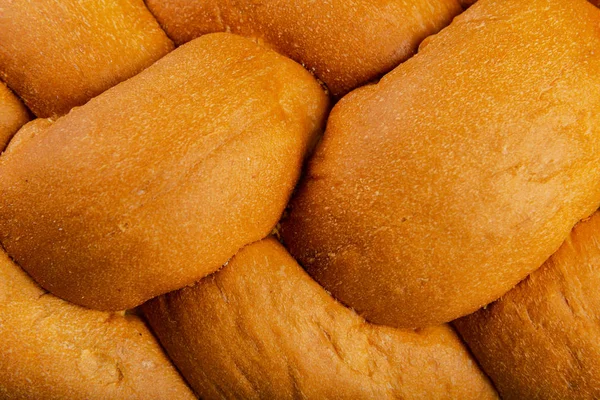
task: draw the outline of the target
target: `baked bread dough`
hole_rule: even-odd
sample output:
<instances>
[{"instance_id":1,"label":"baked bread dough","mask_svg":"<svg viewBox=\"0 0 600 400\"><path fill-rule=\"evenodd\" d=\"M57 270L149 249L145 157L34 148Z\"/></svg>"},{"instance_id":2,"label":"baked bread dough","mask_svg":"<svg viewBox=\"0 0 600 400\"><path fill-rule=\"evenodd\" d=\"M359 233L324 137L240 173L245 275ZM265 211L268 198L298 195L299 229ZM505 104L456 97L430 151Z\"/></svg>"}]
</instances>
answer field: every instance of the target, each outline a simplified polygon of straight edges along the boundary
<instances>
[{"instance_id":1,"label":"baked bread dough","mask_svg":"<svg viewBox=\"0 0 600 400\"><path fill-rule=\"evenodd\" d=\"M53 117L65 114L73 107L80 105L118 83L138 73L171 50L174 46L147 9L142 0L112 0L108 1L72 0L0 0L0 76L24 101L34 114L40 117Z\"/></svg>"},{"instance_id":2,"label":"baked bread dough","mask_svg":"<svg viewBox=\"0 0 600 400\"><path fill-rule=\"evenodd\" d=\"M323 126L328 99L317 81L298 64L244 38L229 34L208 34L177 49L135 77L120 84L52 123L44 119L22 128L0 160L0 238L7 251L41 286L62 298L87 307L106 310L119 310L134 307L154 296L191 284L222 266L242 246L265 237L277 223L298 178L306 150Z\"/></svg>"},{"instance_id":3,"label":"baked bread dough","mask_svg":"<svg viewBox=\"0 0 600 400\"><path fill-rule=\"evenodd\" d=\"M290 218L282 225L285 244L310 274L339 300L357 310L372 322L400 327L421 327L442 323L470 313L501 296L538 267L558 248L575 224L595 211L600 203L600 130L600 11L584 0L563 1L543 0L479 0L448 27L425 41L419 53L384 77L378 84L360 88L342 99L332 111L323 140L309 166L305 179L291 205Z\"/></svg>"},{"instance_id":4,"label":"baked bread dough","mask_svg":"<svg viewBox=\"0 0 600 400\"><path fill-rule=\"evenodd\" d=\"M0 153L3 151L10 140L17 130L29 120L29 116L27 110L16 96L0 81Z\"/></svg>"},{"instance_id":5,"label":"baked bread dough","mask_svg":"<svg viewBox=\"0 0 600 400\"><path fill-rule=\"evenodd\" d=\"M67 399L141 399L194 399L195 397L174 367L166 357L157 341L138 316L109 313L90 310L70 304L49 294L34 283L4 252L0 251L0 346L0 398L7 400L28 399L58 400Z\"/></svg>"},{"instance_id":6,"label":"baked bread dough","mask_svg":"<svg viewBox=\"0 0 600 400\"><path fill-rule=\"evenodd\" d=\"M447 326L428 328L415 332L368 324L360 317L334 300L326 291L311 279L275 239L268 238L243 248L224 268L193 286L154 299L143 305L142 309L163 345L189 383L203 399L285 399L290 398L331 399L497 399L495 391L454 332Z\"/></svg>"},{"instance_id":7,"label":"baked bread dough","mask_svg":"<svg viewBox=\"0 0 600 400\"><path fill-rule=\"evenodd\" d=\"M0 80L0 141L0 399L212 399L498 399L498 392L506 399L600 399L600 273L600 168L600 11L583 0L481 0L440 33L431 37L476 0L145 0L180 47L176 49L141 0L0 0ZM329 100L376 79L412 56L382 80L342 97L329 119L327 132L282 226L276 225L294 189L304 158L317 143L329 110ZM474 356L447 322L502 296L499 301L455 321ZM274 226L310 274L270 235ZM146 301L139 309L117 312L92 311L128 309Z\"/></svg>"},{"instance_id":8,"label":"baked bread dough","mask_svg":"<svg viewBox=\"0 0 600 400\"><path fill-rule=\"evenodd\" d=\"M256 39L304 65L323 81L334 95L339 96L367 82L378 78L414 54L420 41L451 23L451 19L462 11L458 0L334 0L322 1L288 0L251 1L245 0L146 0L148 6L167 33L176 43L181 44L207 33L225 31L251 37Z\"/></svg>"},{"instance_id":9,"label":"baked bread dough","mask_svg":"<svg viewBox=\"0 0 600 400\"><path fill-rule=\"evenodd\" d=\"M473 314L456 321L455 324L484 369L493 380L504 399L600 399L600 295L598 291L600 284L600 213L596 212L589 220L579 223L558 251L538 270L496 302Z\"/></svg>"}]
</instances>

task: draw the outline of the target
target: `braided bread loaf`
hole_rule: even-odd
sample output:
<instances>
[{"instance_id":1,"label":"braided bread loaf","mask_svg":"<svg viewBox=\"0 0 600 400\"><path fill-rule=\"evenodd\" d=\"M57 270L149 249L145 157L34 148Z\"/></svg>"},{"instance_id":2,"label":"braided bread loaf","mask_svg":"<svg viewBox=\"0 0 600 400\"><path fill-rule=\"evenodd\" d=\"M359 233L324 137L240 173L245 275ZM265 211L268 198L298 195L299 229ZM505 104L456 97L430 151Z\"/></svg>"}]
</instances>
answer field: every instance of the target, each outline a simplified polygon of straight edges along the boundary
<instances>
[{"instance_id":1,"label":"braided bread loaf","mask_svg":"<svg viewBox=\"0 0 600 400\"><path fill-rule=\"evenodd\" d=\"M0 0L0 79L0 117L0 397L8 399L289 399L476 399L513 398L568 399L600 397L598 270L600 263L600 188L600 130L600 10L584 0L327 0L196 0ZM310 156L302 179L302 163Z\"/></svg>"}]
</instances>

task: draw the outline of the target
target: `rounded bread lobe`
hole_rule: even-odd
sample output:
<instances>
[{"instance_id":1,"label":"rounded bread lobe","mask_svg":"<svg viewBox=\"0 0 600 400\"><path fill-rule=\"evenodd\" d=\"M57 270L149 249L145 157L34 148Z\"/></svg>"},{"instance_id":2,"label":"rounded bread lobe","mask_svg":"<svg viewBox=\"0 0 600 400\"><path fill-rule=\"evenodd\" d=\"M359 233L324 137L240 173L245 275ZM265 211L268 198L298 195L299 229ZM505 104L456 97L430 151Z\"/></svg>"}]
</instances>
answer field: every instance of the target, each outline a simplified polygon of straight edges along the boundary
<instances>
[{"instance_id":1,"label":"rounded bread lobe","mask_svg":"<svg viewBox=\"0 0 600 400\"><path fill-rule=\"evenodd\" d=\"M0 0L0 76L24 101L34 114L40 117L54 117L66 114L72 107L80 105L118 83L133 76L173 49L173 45L141 0L111 0L107 1L75 0Z\"/></svg>"},{"instance_id":2,"label":"rounded bread lobe","mask_svg":"<svg viewBox=\"0 0 600 400\"><path fill-rule=\"evenodd\" d=\"M27 110L18 98L0 81L0 153L2 153L10 140L19 128L29 120L29 115Z\"/></svg>"},{"instance_id":3,"label":"rounded bread lobe","mask_svg":"<svg viewBox=\"0 0 600 400\"><path fill-rule=\"evenodd\" d=\"M496 399L497 395L460 340L449 326L428 328L415 332L368 324L360 317L334 300L326 291L311 279L275 239L268 238L244 247L222 269L193 286L155 298L141 307L161 342L188 382L201 397L207 399L237 398L252 399L290 398L329 399L454 399L459 398Z\"/></svg>"},{"instance_id":4,"label":"rounded bread lobe","mask_svg":"<svg viewBox=\"0 0 600 400\"><path fill-rule=\"evenodd\" d=\"M122 83L52 123L17 134L14 144L0 158L0 238L8 253L45 289L74 303L97 309L117 310L135 307L151 297L187 286L219 268L242 246L265 237L277 223L297 180L306 150L322 127L329 100L316 80L296 63L243 38L221 33L204 36L177 49L137 76Z\"/></svg>"},{"instance_id":5,"label":"rounded bread lobe","mask_svg":"<svg viewBox=\"0 0 600 400\"><path fill-rule=\"evenodd\" d=\"M585 1L558 2L549 0L481 0L455 19L449 27L427 40L419 53L375 84L358 89L341 100L332 110L324 136L291 207L290 218L283 223L283 237L288 248L313 277L342 302L354 308L372 322L401 327L420 327L442 323L466 315L501 296L543 263L560 245L575 224L596 210L600 202L600 151L600 34L600 11Z\"/></svg>"},{"instance_id":6,"label":"rounded bread lobe","mask_svg":"<svg viewBox=\"0 0 600 400\"><path fill-rule=\"evenodd\" d=\"M325 83L335 96L340 96L354 88L378 78L414 54L420 41L449 24L454 16L463 11L457 0L334 0L322 1L288 0L252 1L244 0L205 0L199 1L177 0L148 0L147 5L165 30L175 42L181 44L207 33L225 31L256 38L281 53L303 64Z\"/></svg>"},{"instance_id":7,"label":"rounded bread lobe","mask_svg":"<svg viewBox=\"0 0 600 400\"><path fill-rule=\"evenodd\" d=\"M454 322L483 368L492 379L504 399L600 399L600 293L600 213L596 212L589 220L580 222L560 248L543 266L496 302L477 312Z\"/></svg>"},{"instance_id":8,"label":"rounded bread lobe","mask_svg":"<svg viewBox=\"0 0 600 400\"><path fill-rule=\"evenodd\" d=\"M44 291L0 250L0 348L0 398L7 400L28 399L60 400L65 399L84 399L88 400L113 399L195 399L194 395L165 355L157 341L139 317L90 310L70 304Z\"/></svg>"}]
</instances>

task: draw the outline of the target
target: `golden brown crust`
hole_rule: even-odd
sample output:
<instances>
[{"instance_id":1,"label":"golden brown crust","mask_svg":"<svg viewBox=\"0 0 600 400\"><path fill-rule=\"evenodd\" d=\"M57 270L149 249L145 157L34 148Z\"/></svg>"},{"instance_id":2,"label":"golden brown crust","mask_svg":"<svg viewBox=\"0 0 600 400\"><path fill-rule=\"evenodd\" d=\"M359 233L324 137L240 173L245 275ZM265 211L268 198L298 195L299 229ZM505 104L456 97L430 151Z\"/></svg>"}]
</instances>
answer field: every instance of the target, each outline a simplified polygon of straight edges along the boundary
<instances>
[{"instance_id":1,"label":"golden brown crust","mask_svg":"<svg viewBox=\"0 0 600 400\"><path fill-rule=\"evenodd\" d=\"M38 286L0 250L0 347L0 398L7 400L26 399L60 400L67 399L166 399L195 399L194 395L164 354L160 346L142 321L136 316L93 311L70 304L47 293Z\"/></svg>"},{"instance_id":2,"label":"golden brown crust","mask_svg":"<svg viewBox=\"0 0 600 400\"><path fill-rule=\"evenodd\" d=\"M0 0L0 76L24 101L38 118L66 114L72 107L80 105L114 85L134 75L170 51L174 47L141 0L85 1L67 0Z\"/></svg>"},{"instance_id":3,"label":"golden brown crust","mask_svg":"<svg viewBox=\"0 0 600 400\"><path fill-rule=\"evenodd\" d=\"M6 87L4 83L0 82L0 153L3 151L10 140L17 130L29 120L29 116L27 110L15 95Z\"/></svg>"},{"instance_id":4,"label":"golden brown crust","mask_svg":"<svg viewBox=\"0 0 600 400\"><path fill-rule=\"evenodd\" d=\"M180 44L207 33L226 31L256 38L291 58L303 64L325 82L333 95L341 95L360 85L377 78L414 54L420 41L448 24L462 10L457 0L331 0L327 1L281 0L258 1L236 0L147 0L148 6L171 38Z\"/></svg>"},{"instance_id":5,"label":"golden brown crust","mask_svg":"<svg viewBox=\"0 0 600 400\"><path fill-rule=\"evenodd\" d=\"M324 138L309 167L306 179L292 203L290 218L283 225L283 237L291 252L332 295L363 313L370 321L402 327L416 327L442 323L472 312L502 295L545 261L557 249L579 219L589 216L600 204L600 152L600 90L600 34L600 11L584 1L559 2L550 0L481 0L423 46L420 53L383 78L379 84L358 89L341 100L332 111Z\"/></svg>"},{"instance_id":6,"label":"golden brown crust","mask_svg":"<svg viewBox=\"0 0 600 400\"><path fill-rule=\"evenodd\" d=\"M462 6L466 8L467 7L475 3L478 0L461 0L461 2ZM600 6L600 0L587 0L591 3L597 6Z\"/></svg>"},{"instance_id":7,"label":"golden brown crust","mask_svg":"<svg viewBox=\"0 0 600 400\"><path fill-rule=\"evenodd\" d=\"M446 326L430 328L415 332L370 325L353 312L338 303L307 275L280 244L274 238L268 238L244 248L221 270L191 287L153 299L141 307L166 349L190 384L203 399L233 398L244 399L300 398L319 399L496 399L495 392L452 329Z\"/></svg>"},{"instance_id":8,"label":"golden brown crust","mask_svg":"<svg viewBox=\"0 0 600 400\"><path fill-rule=\"evenodd\" d=\"M101 309L123 309L138 305L151 297L186 286L219 268L243 245L265 237L277 222L299 175L306 148L321 128L329 100L317 82L303 67L246 39L228 34L211 34L180 47L137 76L117 86L51 124L21 130L0 161L0 237L9 254L45 288L74 303Z\"/></svg>"},{"instance_id":9,"label":"golden brown crust","mask_svg":"<svg viewBox=\"0 0 600 400\"><path fill-rule=\"evenodd\" d=\"M600 399L600 277L600 213L596 213L589 220L579 223L562 246L543 266L498 301L471 315L454 322L456 326L496 385L504 399Z\"/></svg>"}]
</instances>

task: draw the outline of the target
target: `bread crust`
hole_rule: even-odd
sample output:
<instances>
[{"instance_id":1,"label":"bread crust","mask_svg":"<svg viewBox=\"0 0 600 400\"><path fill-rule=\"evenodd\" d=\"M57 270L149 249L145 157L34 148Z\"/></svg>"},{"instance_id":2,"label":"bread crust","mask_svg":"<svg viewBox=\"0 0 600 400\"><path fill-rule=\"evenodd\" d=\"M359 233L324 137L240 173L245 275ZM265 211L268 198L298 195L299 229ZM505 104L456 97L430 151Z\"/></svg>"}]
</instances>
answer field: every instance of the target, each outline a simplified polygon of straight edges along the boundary
<instances>
[{"instance_id":1,"label":"bread crust","mask_svg":"<svg viewBox=\"0 0 600 400\"><path fill-rule=\"evenodd\" d=\"M173 49L173 45L145 6L142 0L79 1L75 0L0 0L0 76L24 101L34 114L40 117L54 117L66 114L72 107L80 105L118 83L136 74Z\"/></svg>"},{"instance_id":2,"label":"bread crust","mask_svg":"<svg viewBox=\"0 0 600 400\"><path fill-rule=\"evenodd\" d=\"M161 347L142 321L136 316L95 311L72 305L44 291L0 250L0 347L0 398L7 400L28 399L60 400L67 399L97 400L104 399L195 399L194 395L162 351Z\"/></svg>"},{"instance_id":3,"label":"bread crust","mask_svg":"<svg viewBox=\"0 0 600 400\"><path fill-rule=\"evenodd\" d=\"M290 218L283 223L283 237L288 248L313 277L342 302L363 313L370 321L401 327L420 327L446 322L472 312L501 296L544 262L560 245L577 221L588 216L600 205L600 152L600 90L600 34L600 11L585 1L558 2L549 0L481 0L455 19L450 26L424 42L419 53L375 84L353 91L334 107L322 142L308 168L307 176L291 204Z\"/></svg>"},{"instance_id":4,"label":"bread crust","mask_svg":"<svg viewBox=\"0 0 600 400\"><path fill-rule=\"evenodd\" d=\"M8 89L4 83L0 82L0 153L3 151L10 140L17 130L29 120L29 115L27 110L18 98Z\"/></svg>"},{"instance_id":5,"label":"bread crust","mask_svg":"<svg viewBox=\"0 0 600 400\"><path fill-rule=\"evenodd\" d=\"M589 220L579 223L557 252L539 269L496 302L473 314L455 321L455 325L495 384L504 399L600 399L600 296L598 290L600 286L600 213L596 212Z\"/></svg>"},{"instance_id":6,"label":"bread crust","mask_svg":"<svg viewBox=\"0 0 600 400\"><path fill-rule=\"evenodd\" d=\"M334 95L339 96L361 85L378 78L414 54L420 41L449 24L452 18L462 11L458 0L334 0L322 1L288 0L251 1L243 0L147 0L147 5L170 37L177 43L181 44L207 33L225 31L255 38L285 55L303 64L325 83Z\"/></svg>"},{"instance_id":7,"label":"bread crust","mask_svg":"<svg viewBox=\"0 0 600 400\"><path fill-rule=\"evenodd\" d=\"M429 328L415 332L368 324L360 317L337 302L306 274L281 245L274 238L268 238L244 248L221 270L191 287L156 298L143 305L142 310L167 351L196 392L204 399L287 399L297 398L320 399L497 399L495 392L452 329L447 326Z\"/></svg>"},{"instance_id":8,"label":"bread crust","mask_svg":"<svg viewBox=\"0 0 600 400\"><path fill-rule=\"evenodd\" d=\"M329 101L317 81L297 63L239 36L218 33L204 36L179 48L144 71L54 122L41 122L22 128L0 160L0 239L10 255L46 289L74 303L98 309L117 310L135 307L151 297L189 285L222 266L240 247L267 236L280 217L298 178L306 149L322 128Z\"/></svg>"}]
</instances>

